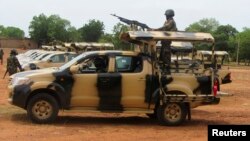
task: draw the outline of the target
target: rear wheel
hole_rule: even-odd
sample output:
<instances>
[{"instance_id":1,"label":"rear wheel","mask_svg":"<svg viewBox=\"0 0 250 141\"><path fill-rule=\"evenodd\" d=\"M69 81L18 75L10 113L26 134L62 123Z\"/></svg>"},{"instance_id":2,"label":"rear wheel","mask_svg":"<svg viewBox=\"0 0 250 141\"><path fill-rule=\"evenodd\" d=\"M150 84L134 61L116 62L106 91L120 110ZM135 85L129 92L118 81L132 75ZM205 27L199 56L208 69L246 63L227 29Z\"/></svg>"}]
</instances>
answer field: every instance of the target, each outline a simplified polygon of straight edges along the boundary
<instances>
[{"instance_id":1,"label":"rear wheel","mask_svg":"<svg viewBox=\"0 0 250 141\"><path fill-rule=\"evenodd\" d=\"M179 125L185 121L187 114L187 108L185 104L183 103L167 103L163 105L158 107L157 116L160 123L160 124L164 125L173 126Z\"/></svg>"},{"instance_id":2,"label":"rear wheel","mask_svg":"<svg viewBox=\"0 0 250 141\"><path fill-rule=\"evenodd\" d=\"M27 112L28 116L33 122L43 124L45 123L49 123L55 120L58 114L59 108L58 103L54 97L45 93L40 93L31 98L29 102L28 101Z\"/></svg>"}]
</instances>

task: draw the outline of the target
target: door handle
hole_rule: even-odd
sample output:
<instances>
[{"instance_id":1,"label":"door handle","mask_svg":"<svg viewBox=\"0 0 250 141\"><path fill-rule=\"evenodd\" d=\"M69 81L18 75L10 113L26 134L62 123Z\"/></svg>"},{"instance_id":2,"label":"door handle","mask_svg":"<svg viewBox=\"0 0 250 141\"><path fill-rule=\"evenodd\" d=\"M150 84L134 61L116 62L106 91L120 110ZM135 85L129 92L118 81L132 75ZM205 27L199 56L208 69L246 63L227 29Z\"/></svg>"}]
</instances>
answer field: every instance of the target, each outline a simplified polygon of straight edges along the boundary
<instances>
[{"instance_id":1,"label":"door handle","mask_svg":"<svg viewBox=\"0 0 250 141\"><path fill-rule=\"evenodd\" d=\"M110 81L110 79L108 78L103 78L99 80L101 81L99 82L106 83Z\"/></svg>"},{"instance_id":2,"label":"door handle","mask_svg":"<svg viewBox=\"0 0 250 141\"><path fill-rule=\"evenodd\" d=\"M146 81L146 79L144 78L140 78L137 80L142 81Z\"/></svg>"}]
</instances>

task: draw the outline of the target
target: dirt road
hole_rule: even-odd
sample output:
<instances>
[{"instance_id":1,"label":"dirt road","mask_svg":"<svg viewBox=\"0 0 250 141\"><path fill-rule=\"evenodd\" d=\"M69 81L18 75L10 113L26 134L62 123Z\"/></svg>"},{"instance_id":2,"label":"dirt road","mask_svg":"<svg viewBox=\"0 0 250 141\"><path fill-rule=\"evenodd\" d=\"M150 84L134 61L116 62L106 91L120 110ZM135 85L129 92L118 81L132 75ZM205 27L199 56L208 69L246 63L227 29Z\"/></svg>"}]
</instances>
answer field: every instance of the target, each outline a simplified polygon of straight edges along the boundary
<instances>
[{"instance_id":1,"label":"dirt road","mask_svg":"<svg viewBox=\"0 0 250 141\"><path fill-rule=\"evenodd\" d=\"M221 103L218 105L199 107L192 110L192 120L185 122L182 126L174 127L166 127L158 125L157 121L149 119L147 116L140 114L136 115L120 114L96 114L74 113L60 112L60 116L55 123L47 125L40 125L34 124L28 119L24 110L8 104L7 99L7 93L6 88L8 79L0 79L0 140L11 141L31 141L36 140L41 141L50 140L54 141L61 140L82 141L88 140L93 141L97 140L108 141L129 141L138 140L149 141L153 140L162 141L185 141L189 140L196 141L207 141L207 125L212 124L250 124L250 69L246 68L232 68L232 83L221 86L222 91L228 92L235 95L231 97L225 97L221 99ZM3 66L0 66L0 77L2 77L5 69Z\"/></svg>"}]
</instances>

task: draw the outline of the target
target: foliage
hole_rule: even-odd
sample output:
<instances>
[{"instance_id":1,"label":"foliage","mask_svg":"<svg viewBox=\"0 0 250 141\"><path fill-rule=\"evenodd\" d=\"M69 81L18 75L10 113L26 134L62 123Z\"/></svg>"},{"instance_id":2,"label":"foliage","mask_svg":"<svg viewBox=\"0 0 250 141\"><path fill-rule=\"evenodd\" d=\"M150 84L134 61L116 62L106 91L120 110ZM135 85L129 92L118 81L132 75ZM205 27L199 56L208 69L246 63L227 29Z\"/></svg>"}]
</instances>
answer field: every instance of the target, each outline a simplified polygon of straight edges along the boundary
<instances>
[{"instance_id":1,"label":"foliage","mask_svg":"<svg viewBox=\"0 0 250 141\"><path fill-rule=\"evenodd\" d=\"M238 34L237 38L239 41L239 48L240 46L239 55L239 59L245 59L250 60L250 28L244 28L244 32L243 30L242 32Z\"/></svg>"},{"instance_id":2,"label":"foliage","mask_svg":"<svg viewBox=\"0 0 250 141\"><path fill-rule=\"evenodd\" d=\"M228 40L231 38L235 38L237 33L239 32L236 29L230 25L220 25L213 34L216 42L216 50L221 50L231 52L233 52L235 49L233 45L230 45L231 42ZM234 44L233 42L232 44Z\"/></svg>"},{"instance_id":3,"label":"foliage","mask_svg":"<svg viewBox=\"0 0 250 141\"><path fill-rule=\"evenodd\" d=\"M111 34L106 33L102 35L99 40L100 43L113 43L113 35Z\"/></svg>"},{"instance_id":4,"label":"foliage","mask_svg":"<svg viewBox=\"0 0 250 141\"><path fill-rule=\"evenodd\" d=\"M50 39L55 40L66 41L68 40L68 36L67 31L70 26L70 22L67 20L61 18L57 15L52 15L48 17L48 35Z\"/></svg>"},{"instance_id":5,"label":"foliage","mask_svg":"<svg viewBox=\"0 0 250 141\"><path fill-rule=\"evenodd\" d=\"M113 28L113 39L112 43L113 43L116 49L125 50L131 50L130 45L129 43L126 43L120 40L120 35L123 31L124 32L128 31L128 26L125 25L120 23L117 23Z\"/></svg>"},{"instance_id":6,"label":"foliage","mask_svg":"<svg viewBox=\"0 0 250 141\"><path fill-rule=\"evenodd\" d=\"M46 15L42 14L38 15L40 16L34 16L30 24L29 29L30 37L36 41L40 44L44 43L45 44L54 41L54 40L67 41L69 40L67 31L70 26L70 22L67 20L61 18L57 15L52 15L48 17Z\"/></svg>"},{"instance_id":7,"label":"foliage","mask_svg":"<svg viewBox=\"0 0 250 141\"><path fill-rule=\"evenodd\" d=\"M213 18L203 18L205 19L201 19L201 20L190 25L185 29L186 31L195 32L206 32L211 33L215 31L218 27L219 26L219 22Z\"/></svg>"},{"instance_id":8,"label":"foliage","mask_svg":"<svg viewBox=\"0 0 250 141\"><path fill-rule=\"evenodd\" d=\"M114 33L112 34L105 34L100 38L99 42L113 43L116 50L131 50L130 45L129 43L126 43L120 40L120 35L123 31L124 32L128 31L128 27L126 25L119 23L117 23L113 28L112 32Z\"/></svg>"},{"instance_id":9,"label":"foliage","mask_svg":"<svg viewBox=\"0 0 250 141\"><path fill-rule=\"evenodd\" d=\"M71 42L77 42L81 41L81 33L74 27L72 26L68 28L68 41Z\"/></svg>"},{"instance_id":10,"label":"foliage","mask_svg":"<svg viewBox=\"0 0 250 141\"><path fill-rule=\"evenodd\" d=\"M220 23L213 18L208 19L206 18L187 26L186 31L195 32L204 32L211 33L214 37L216 42L215 43L215 50L227 51L229 52L231 57L235 60L236 56L236 52L237 42L236 36L238 33L238 32L233 26L229 25L220 25L218 24ZM211 46L210 46L207 44L195 44L196 48L199 50L211 50Z\"/></svg>"},{"instance_id":11,"label":"foliage","mask_svg":"<svg viewBox=\"0 0 250 141\"><path fill-rule=\"evenodd\" d=\"M79 30L81 34L83 40L87 42L97 42L104 33L104 26L103 22L102 22L98 20L91 20L81 28Z\"/></svg>"},{"instance_id":12,"label":"foliage","mask_svg":"<svg viewBox=\"0 0 250 141\"><path fill-rule=\"evenodd\" d=\"M16 38L20 39L24 38L24 31L16 27L8 27L4 28L6 27L0 25L0 36L8 38Z\"/></svg>"}]
</instances>

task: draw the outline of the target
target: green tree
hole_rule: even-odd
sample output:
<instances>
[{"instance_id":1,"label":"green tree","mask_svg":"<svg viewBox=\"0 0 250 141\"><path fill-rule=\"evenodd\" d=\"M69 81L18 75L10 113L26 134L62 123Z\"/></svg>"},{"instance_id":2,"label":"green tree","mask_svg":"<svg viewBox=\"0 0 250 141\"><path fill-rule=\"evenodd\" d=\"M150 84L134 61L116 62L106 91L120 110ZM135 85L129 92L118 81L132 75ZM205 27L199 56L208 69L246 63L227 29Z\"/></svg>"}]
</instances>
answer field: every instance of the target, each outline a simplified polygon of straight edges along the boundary
<instances>
[{"instance_id":1,"label":"green tree","mask_svg":"<svg viewBox=\"0 0 250 141\"><path fill-rule=\"evenodd\" d=\"M38 15L40 16L34 16L31 22L29 27L29 31L30 37L38 42L39 44L46 43L46 44L53 41L57 40L62 41L68 41L69 39L68 28L70 28L70 22L67 20L61 18L57 15L52 15L48 17L46 15L42 14Z\"/></svg>"},{"instance_id":2,"label":"green tree","mask_svg":"<svg viewBox=\"0 0 250 141\"><path fill-rule=\"evenodd\" d=\"M19 39L24 38L24 31L19 28L15 27L7 27L5 28L4 26L0 25L0 36L10 38L21 38Z\"/></svg>"},{"instance_id":3,"label":"green tree","mask_svg":"<svg viewBox=\"0 0 250 141\"><path fill-rule=\"evenodd\" d=\"M202 19L199 21L189 25L185 30L191 32L205 32L212 33L218 28L219 24L219 23L216 19L212 18L205 18L203 19Z\"/></svg>"},{"instance_id":4,"label":"green tree","mask_svg":"<svg viewBox=\"0 0 250 141\"><path fill-rule=\"evenodd\" d=\"M240 46L239 53L239 59L242 60L242 59L246 60L250 60L250 28L244 28L244 30L240 33L237 35L237 39L239 42L239 48ZM237 54L237 51L236 52Z\"/></svg>"},{"instance_id":5,"label":"green tree","mask_svg":"<svg viewBox=\"0 0 250 141\"><path fill-rule=\"evenodd\" d=\"M31 22L29 27L29 31L30 37L39 43L39 44L46 43L50 42L51 39L49 38L48 33L48 29L49 25L47 16L43 14L38 15L40 16L34 16Z\"/></svg>"},{"instance_id":6,"label":"green tree","mask_svg":"<svg viewBox=\"0 0 250 141\"><path fill-rule=\"evenodd\" d=\"M130 49L130 44L128 43L126 43L120 40L120 35L123 31L124 32L128 31L128 26L125 25L120 23L117 23L113 28L113 38L112 42L114 45L116 49L125 50L130 50L131 48Z\"/></svg>"},{"instance_id":7,"label":"green tree","mask_svg":"<svg viewBox=\"0 0 250 141\"><path fill-rule=\"evenodd\" d=\"M52 15L48 17L48 33L49 39L54 40L64 41L68 41L68 29L70 26L70 22L67 20L61 18L57 15Z\"/></svg>"},{"instance_id":8,"label":"green tree","mask_svg":"<svg viewBox=\"0 0 250 141\"><path fill-rule=\"evenodd\" d=\"M100 38L98 42L103 43L113 43L113 35L111 34L106 33L104 34L100 37Z\"/></svg>"},{"instance_id":9,"label":"green tree","mask_svg":"<svg viewBox=\"0 0 250 141\"><path fill-rule=\"evenodd\" d=\"M97 42L104 33L104 26L103 22L102 22L98 20L90 20L87 24L83 25L83 27L79 29L80 32L83 40L87 42Z\"/></svg>"},{"instance_id":10,"label":"green tree","mask_svg":"<svg viewBox=\"0 0 250 141\"><path fill-rule=\"evenodd\" d=\"M236 50L235 49L233 45L234 43L229 42L230 38L235 38L235 37L238 32L233 26L229 25L220 25L215 31L213 34L214 37L216 42L216 50L224 50L232 53ZM231 43L231 45L229 44Z\"/></svg>"},{"instance_id":11,"label":"green tree","mask_svg":"<svg viewBox=\"0 0 250 141\"><path fill-rule=\"evenodd\" d=\"M199 21L189 25L185 30L191 32L202 32L211 33L211 34L216 31L219 26L219 22L213 18L204 18ZM196 48L199 50L211 50L211 45L203 43L201 44L195 44Z\"/></svg>"},{"instance_id":12,"label":"green tree","mask_svg":"<svg viewBox=\"0 0 250 141\"><path fill-rule=\"evenodd\" d=\"M4 26L0 25L0 38L2 36L3 38L4 34L4 30L5 30Z\"/></svg>"},{"instance_id":13,"label":"green tree","mask_svg":"<svg viewBox=\"0 0 250 141\"><path fill-rule=\"evenodd\" d=\"M81 36L80 32L74 27L72 26L68 28L68 41L71 42L77 42L81 41Z\"/></svg>"},{"instance_id":14,"label":"green tree","mask_svg":"<svg viewBox=\"0 0 250 141\"><path fill-rule=\"evenodd\" d=\"M24 31L16 27L9 27L5 28L5 33L6 37L13 38L24 38Z\"/></svg>"}]
</instances>

